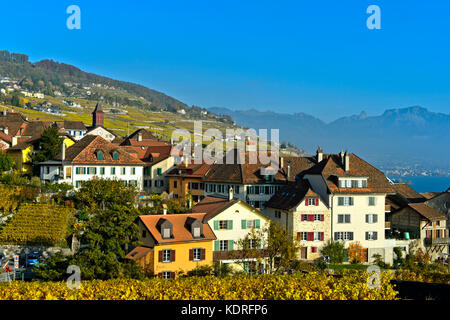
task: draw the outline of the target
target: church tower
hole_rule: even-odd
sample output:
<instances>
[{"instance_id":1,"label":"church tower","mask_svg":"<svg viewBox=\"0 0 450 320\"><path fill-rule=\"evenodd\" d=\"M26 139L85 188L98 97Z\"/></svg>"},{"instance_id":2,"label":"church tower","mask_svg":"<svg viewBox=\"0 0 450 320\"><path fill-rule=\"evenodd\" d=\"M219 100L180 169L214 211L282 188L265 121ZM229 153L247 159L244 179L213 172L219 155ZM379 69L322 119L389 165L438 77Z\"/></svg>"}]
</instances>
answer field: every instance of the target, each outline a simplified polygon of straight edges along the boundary
<instances>
[{"instance_id":1,"label":"church tower","mask_svg":"<svg viewBox=\"0 0 450 320\"><path fill-rule=\"evenodd\" d=\"M103 124L104 114L100 103L98 102L92 114L93 116L93 120L92 125L93 127L102 126L103 128Z\"/></svg>"}]
</instances>

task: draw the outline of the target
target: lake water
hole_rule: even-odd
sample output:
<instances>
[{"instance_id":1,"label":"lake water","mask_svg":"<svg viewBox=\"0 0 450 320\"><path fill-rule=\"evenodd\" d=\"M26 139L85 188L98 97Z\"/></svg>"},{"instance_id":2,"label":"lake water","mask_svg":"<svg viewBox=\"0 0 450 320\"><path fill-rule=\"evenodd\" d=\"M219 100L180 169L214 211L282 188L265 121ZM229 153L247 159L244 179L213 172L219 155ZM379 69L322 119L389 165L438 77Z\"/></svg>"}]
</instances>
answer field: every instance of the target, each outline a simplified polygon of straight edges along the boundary
<instances>
[{"instance_id":1,"label":"lake water","mask_svg":"<svg viewBox=\"0 0 450 320\"><path fill-rule=\"evenodd\" d=\"M400 182L407 183L414 189L419 193L426 192L441 192L447 190L450 186L450 177L430 176L409 176L401 177L389 176L389 178L395 182Z\"/></svg>"}]
</instances>

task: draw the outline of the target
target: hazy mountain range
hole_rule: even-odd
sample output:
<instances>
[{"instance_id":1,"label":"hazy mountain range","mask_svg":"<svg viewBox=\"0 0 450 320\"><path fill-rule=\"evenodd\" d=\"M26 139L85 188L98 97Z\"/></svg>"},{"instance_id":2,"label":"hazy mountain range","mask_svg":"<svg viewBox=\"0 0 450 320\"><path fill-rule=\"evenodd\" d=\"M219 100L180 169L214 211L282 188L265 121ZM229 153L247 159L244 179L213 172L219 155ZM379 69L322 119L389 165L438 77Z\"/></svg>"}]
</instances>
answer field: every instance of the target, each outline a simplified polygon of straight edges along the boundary
<instances>
[{"instance_id":1,"label":"hazy mountain range","mask_svg":"<svg viewBox=\"0 0 450 320\"><path fill-rule=\"evenodd\" d=\"M255 129L264 128L280 128L280 141L288 141L295 144L309 153L313 154L319 145L327 152L337 152L344 150L355 153L377 165L386 168L400 166L429 168L439 168L450 172L450 114L436 113L419 106L412 107L386 110L383 114L376 116L368 116L364 111L360 114L340 118L330 123L326 123L320 119L304 113L284 114L272 112L263 112L255 110L235 111L224 108L209 108L212 112L231 116L237 124Z\"/></svg>"}]
</instances>

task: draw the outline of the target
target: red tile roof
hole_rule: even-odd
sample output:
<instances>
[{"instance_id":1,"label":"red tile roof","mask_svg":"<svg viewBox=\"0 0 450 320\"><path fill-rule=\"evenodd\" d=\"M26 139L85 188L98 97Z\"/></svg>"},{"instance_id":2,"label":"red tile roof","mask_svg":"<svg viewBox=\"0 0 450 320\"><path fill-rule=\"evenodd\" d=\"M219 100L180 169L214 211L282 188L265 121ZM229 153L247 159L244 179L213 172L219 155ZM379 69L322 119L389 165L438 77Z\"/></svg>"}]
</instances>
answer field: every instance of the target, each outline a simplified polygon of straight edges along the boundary
<instances>
[{"instance_id":1,"label":"red tile roof","mask_svg":"<svg viewBox=\"0 0 450 320\"><path fill-rule=\"evenodd\" d=\"M153 250L153 248L143 247L144 246L140 246L135 248L131 251L125 256L126 259L135 260L136 260L144 256Z\"/></svg>"},{"instance_id":2,"label":"red tile roof","mask_svg":"<svg viewBox=\"0 0 450 320\"><path fill-rule=\"evenodd\" d=\"M239 202L238 200L231 200L231 201L227 198L208 196L191 208L191 213L199 213L203 212L206 213L205 221L207 221L216 215L233 205Z\"/></svg>"},{"instance_id":3,"label":"red tile roof","mask_svg":"<svg viewBox=\"0 0 450 320\"><path fill-rule=\"evenodd\" d=\"M411 208L416 212L418 213L422 216L431 221L438 220L443 220L447 218L446 215L439 212L424 203L411 203L407 206Z\"/></svg>"},{"instance_id":4,"label":"red tile roof","mask_svg":"<svg viewBox=\"0 0 450 320\"><path fill-rule=\"evenodd\" d=\"M314 191L309 183L307 179L303 179L296 182L297 183L292 183L283 188L274 195L270 200L265 203L265 207L269 207L279 209L287 210L297 206L306 198L310 197L315 198L320 198L319 194Z\"/></svg>"},{"instance_id":5,"label":"red tile roof","mask_svg":"<svg viewBox=\"0 0 450 320\"><path fill-rule=\"evenodd\" d=\"M200 178L204 177L206 173L207 173L211 166L211 165L205 163L201 164L197 164L189 163L186 167L186 163L180 163L171 170L170 170L168 174L165 175L168 177L191 177Z\"/></svg>"},{"instance_id":6,"label":"red tile roof","mask_svg":"<svg viewBox=\"0 0 450 320\"><path fill-rule=\"evenodd\" d=\"M65 153L66 155L65 160L80 164L93 164L100 165L104 164L115 165L144 165L144 163L119 146L111 143L99 136L88 135L67 149ZM101 150L103 153L103 160L97 160L97 151ZM118 151L118 160L114 160L112 155L113 151ZM61 160L61 153L56 158L56 160Z\"/></svg>"},{"instance_id":7,"label":"red tile roof","mask_svg":"<svg viewBox=\"0 0 450 320\"><path fill-rule=\"evenodd\" d=\"M206 213L187 213L185 214L154 215L145 215L139 217L142 222L158 244L197 241L214 240L217 238L206 221L204 221ZM196 219L203 223L203 238L194 238L191 232L186 226L188 219ZM160 231L158 225L161 219L165 219L171 223L173 227L173 238L167 239L163 239Z\"/></svg>"}]
</instances>

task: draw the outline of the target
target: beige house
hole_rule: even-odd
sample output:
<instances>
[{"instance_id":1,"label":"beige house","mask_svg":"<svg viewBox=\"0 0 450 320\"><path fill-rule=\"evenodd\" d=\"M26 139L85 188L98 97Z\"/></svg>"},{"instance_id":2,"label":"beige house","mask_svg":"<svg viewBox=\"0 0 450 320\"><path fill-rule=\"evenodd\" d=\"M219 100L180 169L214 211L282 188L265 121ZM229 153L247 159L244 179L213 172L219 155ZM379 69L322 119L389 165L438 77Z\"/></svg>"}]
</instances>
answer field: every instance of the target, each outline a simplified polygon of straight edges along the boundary
<instances>
[{"instance_id":1,"label":"beige house","mask_svg":"<svg viewBox=\"0 0 450 320\"><path fill-rule=\"evenodd\" d=\"M214 232L217 238L214 242L213 253L213 260L231 264L234 268L238 268L236 261L230 251L240 251L239 240L243 239L255 229L259 229L263 230L269 226L270 220L259 211L242 201L233 199L234 194L231 189L228 198L222 197L217 195L206 197L191 209L192 213L201 212L207 213L203 221L207 222ZM259 272L264 269L264 263L263 254L259 260L255 258L249 259L243 266L245 272L250 273ZM252 240L249 246L256 249L263 249L265 241L260 242Z\"/></svg>"},{"instance_id":2,"label":"beige house","mask_svg":"<svg viewBox=\"0 0 450 320\"><path fill-rule=\"evenodd\" d=\"M447 227L447 219L446 215L439 212L429 206L425 203L411 203L392 214L391 221L392 228L400 230L401 234L407 233L407 238L414 240L418 240L418 249L422 249L424 253L428 253L432 261L444 256L442 254L448 253L448 247L450 243L449 233Z\"/></svg>"},{"instance_id":3,"label":"beige house","mask_svg":"<svg viewBox=\"0 0 450 320\"><path fill-rule=\"evenodd\" d=\"M307 180L302 180L283 189L278 196L272 198L266 205L264 214L284 228L301 242L301 248L298 257L301 259L314 260L320 257L320 250L323 245L331 236L331 210L319 194L314 191Z\"/></svg>"}]
</instances>

